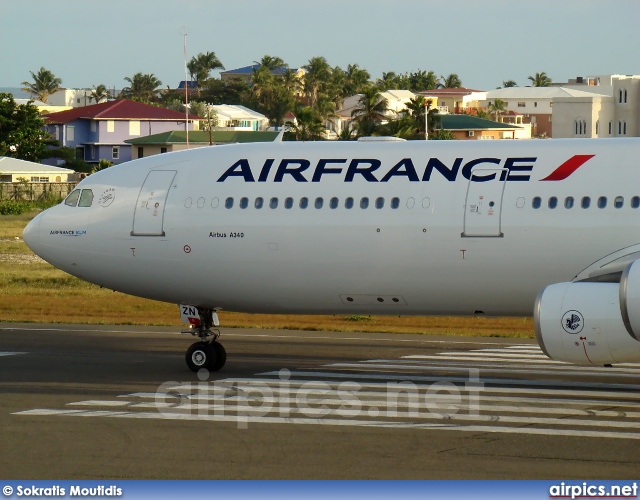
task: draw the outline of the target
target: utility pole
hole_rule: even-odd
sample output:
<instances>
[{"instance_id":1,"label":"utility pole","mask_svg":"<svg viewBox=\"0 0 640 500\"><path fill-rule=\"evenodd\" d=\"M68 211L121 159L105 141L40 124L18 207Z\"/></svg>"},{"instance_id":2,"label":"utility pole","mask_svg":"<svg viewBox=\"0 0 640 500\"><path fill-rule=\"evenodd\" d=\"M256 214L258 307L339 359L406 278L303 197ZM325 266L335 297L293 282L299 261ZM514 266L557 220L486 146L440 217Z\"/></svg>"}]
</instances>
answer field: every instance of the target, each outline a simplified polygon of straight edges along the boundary
<instances>
[{"instance_id":1,"label":"utility pole","mask_svg":"<svg viewBox=\"0 0 640 500\"><path fill-rule=\"evenodd\" d=\"M429 99L425 99L425 140L428 140L428 118L429 112L431 105L431 100Z\"/></svg>"},{"instance_id":2,"label":"utility pole","mask_svg":"<svg viewBox=\"0 0 640 500\"><path fill-rule=\"evenodd\" d=\"M183 38L184 56L184 60L185 82L184 80L185 88L185 121L186 143L186 148L189 149L189 133L188 124L189 120L188 95L187 65L187 50L186 46L187 36L187 31L186 26L183 29Z\"/></svg>"}]
</instances>

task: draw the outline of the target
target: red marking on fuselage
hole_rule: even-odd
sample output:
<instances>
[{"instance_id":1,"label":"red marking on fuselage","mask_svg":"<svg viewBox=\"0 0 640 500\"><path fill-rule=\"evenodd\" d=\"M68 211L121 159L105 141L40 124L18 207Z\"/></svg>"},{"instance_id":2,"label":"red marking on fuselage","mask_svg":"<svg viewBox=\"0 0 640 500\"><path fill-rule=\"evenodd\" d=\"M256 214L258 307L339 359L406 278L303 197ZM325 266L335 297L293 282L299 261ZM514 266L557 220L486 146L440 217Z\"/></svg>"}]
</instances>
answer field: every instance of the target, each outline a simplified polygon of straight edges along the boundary
<instances>
[{"instance_id":1,"label":"red marking on fuselage","mask_svg":"<svg viewBox=\"0 0 640 500\"><path fill-rule=\"evenodd\" d=\"M549 175L540 181L557 181L566 179L585 163L596 155L574 155L557 168Z\"/></svg>"},{"instance_id":2,"label":"red marking on fuselage","mask_svg":"<svg viewBox=\"0 0 640 500\"><path fill-rule=\"evenodd\" d=\"M586 344L583 342L582 341L584 351L587 359L591 364L594 364L590 358L589 357L586 348Z\"/></svg>"}]
</instances>

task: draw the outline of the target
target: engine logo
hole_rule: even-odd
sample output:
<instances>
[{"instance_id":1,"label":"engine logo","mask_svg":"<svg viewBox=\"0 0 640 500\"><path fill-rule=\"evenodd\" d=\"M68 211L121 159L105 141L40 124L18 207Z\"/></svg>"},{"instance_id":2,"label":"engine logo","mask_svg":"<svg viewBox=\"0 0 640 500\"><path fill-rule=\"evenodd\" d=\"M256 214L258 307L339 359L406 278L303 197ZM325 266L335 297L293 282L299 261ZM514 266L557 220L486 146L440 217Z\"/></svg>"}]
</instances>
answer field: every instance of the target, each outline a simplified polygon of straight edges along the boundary
<instances>
[{"instance_id":1,"label":"engine logo","mask_svg":"<svg viewBox=\"0 0 640 500\"><path fill-rule=\"evenodd\" d=\"M564 314L561 321L563 329L568 333L572 334L576 334L580 333L583 329L584 325L584 319L581 313L575 310L570 310Z\"/></svg>"}]
</instances>

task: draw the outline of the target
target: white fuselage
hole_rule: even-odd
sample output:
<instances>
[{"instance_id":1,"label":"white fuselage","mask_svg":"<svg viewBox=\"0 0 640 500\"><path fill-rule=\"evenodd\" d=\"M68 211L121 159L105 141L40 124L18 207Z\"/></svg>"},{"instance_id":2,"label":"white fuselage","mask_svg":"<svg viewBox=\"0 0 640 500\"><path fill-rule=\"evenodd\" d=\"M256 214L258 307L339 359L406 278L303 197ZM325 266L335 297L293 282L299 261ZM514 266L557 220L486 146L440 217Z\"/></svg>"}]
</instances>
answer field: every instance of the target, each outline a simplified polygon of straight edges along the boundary
<instances>
[{"instance_id":1,"label":"white fuselage","mask_svg":"<svg viewBox=\"0 0 640 500\"><path fill-rule=\"evenodd\" d=\"M93 192L91 207L57 205L35 218L25 231L25 240L36 253L63 270L104 287L162 301L238 311L283 313L531 315L536 294L548 284L568 281L605 256L640 243L640 208L632 207L633 196L640 196L640 140L582 140L465 142L461 141L271 143L219 146L154 156L116 166L88 177L77 187ZM589 209L580 207L584 197L590 197ZM300 208L300 198L308 198L308 208ZM353 208L345 208L345 199L353 198ZM256 198L263 198L262 208L256 208ZM368 198L368 208L361 208L362 198ZM597 206L600 198L606 198L605 208ZM241 209L242 198L247 198L248 206ZM322 198L322 208L316 208L316 199ZM287 198L292 198L292 208L286 208ZM548 207L555 196L557 207ZM557 170L568 161L574 164Z\"/></svg>"}]
</instances>

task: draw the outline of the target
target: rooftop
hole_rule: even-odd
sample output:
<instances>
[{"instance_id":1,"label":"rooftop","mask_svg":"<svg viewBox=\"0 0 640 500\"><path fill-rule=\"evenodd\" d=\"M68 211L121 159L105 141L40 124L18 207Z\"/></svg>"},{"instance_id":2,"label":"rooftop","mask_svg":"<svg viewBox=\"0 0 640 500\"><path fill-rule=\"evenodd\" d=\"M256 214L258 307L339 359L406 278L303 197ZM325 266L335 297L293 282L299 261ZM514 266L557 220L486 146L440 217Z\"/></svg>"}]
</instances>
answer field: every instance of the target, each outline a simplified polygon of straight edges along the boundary
<instances>
[{"instance_id":1,"label":"rooftop","mask_svg":"<svg viewBox=\"0 0 640 500\"><path fill-rule=\"evenodd\" d=\"M0 172L33 172L72 173L75 171L70 169L46 165L9 157L4 157L0 156Z\"/></svg>"},{"instance_id":2,"label":"rooftop","mask_svg":"<svg viewBox=\"0 0 640 500\"><path fill-rule=\"evenodd\" d=\"M458 115L449 115L441 115L440 118L441 128L444 130L517 130L522 128L518 126L497 122L490 120L462 114Z\"/></svg>"},{"instance_id":3,"label":"rooftop","mask_svg":"<svg viewBox=\"0 0 640 500\"><path fill-rule=\"evenodd\" d=\"M279 132L241 131L212 131L212 143L217 144L243 143L258 142L273 142L277 136ZM186 131L171 131L123 141L133 145L157 145L186 144ZM209 145L209 132L205 131L189 131L189 144Z\"/></svg>"}]
</instances>

